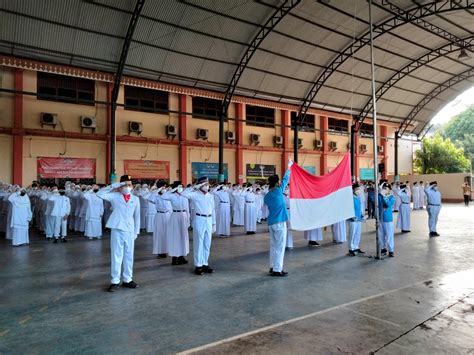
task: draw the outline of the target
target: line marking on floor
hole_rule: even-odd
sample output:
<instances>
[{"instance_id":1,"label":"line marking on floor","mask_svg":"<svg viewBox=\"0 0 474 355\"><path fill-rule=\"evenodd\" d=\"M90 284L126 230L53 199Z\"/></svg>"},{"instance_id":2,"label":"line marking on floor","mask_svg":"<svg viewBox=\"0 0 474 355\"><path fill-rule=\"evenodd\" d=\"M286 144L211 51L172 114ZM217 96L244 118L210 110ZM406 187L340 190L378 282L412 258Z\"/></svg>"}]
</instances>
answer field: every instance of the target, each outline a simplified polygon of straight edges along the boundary
<instances>
[{"instance_id":1,"label":"line marking on floor","mask_svg":"<svg viewBox=\"0 0 474 355\"><path fill-rule=\"evenodd\" d=\"M257 329L244 333L207 344L177 353L180 355L190 354L230 342L276 328L303 320L335 310L347 307L359 303L400 291L401 290L421 284L428 281L433 280L433 276L428 279L419 281L394 289L386 291L370 296L365 297L349 302L318 311L309 314L294 318ZM447 276L468 271L466 270L446 275L439 275L438 278Z\"/></svg>"},{"instance_id":2,"label":"line marking on floor","mask_svg":"<svg viewBox=\"0 0 474 355\"><path fill-rule=\"evenodd\" d=\"M38 310L41 312L45 311L48 307L47 305L45 306L44 306Z\"/></svg>"},{"instance_id":3,"label":"line marking on floor","mask_svg":"<svg viewBox=\"0 0 474 355\"><path fill-rule=\"evenodd\" d=\"M349 311L362 316L368 318L378 321L383 322L396 327L400 327L402 325L386 320L364 313L357 311L347 307L344 307L345 310Z\"/></svg>"},{"instance_id":4,"label":"line marking on floor","mask_svg":"<svg viewBox=\"0 0 474 355\"><path fill-rule=\"evenodd\" d=\"M33 316L30 315L26 316L26 317L19 321L17 322L21 325L23 325L30 321L33 318L31 317Z\"/></svg>"},{"instance_id":5,"label":"line marking on floor","mask_svg":"<svg viewBox=\"0 0 474 355\"><path fill-rule=\"evenodd\" d=\"M7 330L0 332L0 337L2 337L8 334L10 331L8 328Z\"/></svg>"}]
</instances>

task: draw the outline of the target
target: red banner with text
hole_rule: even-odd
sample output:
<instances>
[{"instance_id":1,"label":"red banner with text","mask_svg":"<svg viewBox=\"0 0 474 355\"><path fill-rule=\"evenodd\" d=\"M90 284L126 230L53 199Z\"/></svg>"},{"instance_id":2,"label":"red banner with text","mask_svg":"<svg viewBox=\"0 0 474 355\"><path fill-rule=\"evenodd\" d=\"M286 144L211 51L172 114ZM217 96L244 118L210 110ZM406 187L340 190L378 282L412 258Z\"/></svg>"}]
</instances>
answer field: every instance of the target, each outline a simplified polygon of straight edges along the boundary
<instances>
[{"instance_id":1,"label":"red banner with text","mask_svg":"<svg viewBox=\"0 0 474 355\"><path fill-rule=\"evenodd\" d=\"M66 158L42 157L37 159L37 170L39 178L71 178L75 179L86 178L94 178L96 174L96 160L87 158Z\"/></svg>"},{"instance_id":2,"label":"red banner with text","mask_svg":"<svg viewBox=\"0 0 474 355\"><path fill-rule=\"evenodd\" d=\"M142 160L124 160L124 170L126 175L130 175L134 179L162 179L169 180L170 170L169 161Z\"/></svg>"}]
</instances>

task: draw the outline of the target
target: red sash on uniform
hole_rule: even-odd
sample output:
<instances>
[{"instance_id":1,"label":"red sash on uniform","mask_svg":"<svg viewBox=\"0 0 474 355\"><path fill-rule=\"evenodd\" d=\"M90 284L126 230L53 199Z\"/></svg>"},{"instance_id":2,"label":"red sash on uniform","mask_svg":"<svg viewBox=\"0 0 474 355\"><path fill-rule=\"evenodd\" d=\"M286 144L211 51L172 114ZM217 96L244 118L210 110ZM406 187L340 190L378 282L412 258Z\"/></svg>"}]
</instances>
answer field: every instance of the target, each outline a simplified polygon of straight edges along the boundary
<instances>
[{"instance_id":1,"label":"red sash on uniform","mask_svg":"<svg viewBox=\"0 0 474 355\"><path fill-rule=\"evenodd\" d=\"M126 203L128 203L128 202L130 199L131 195L129 194L125 194L127 195L123 195Z\"/></svg>"}]
</instances>

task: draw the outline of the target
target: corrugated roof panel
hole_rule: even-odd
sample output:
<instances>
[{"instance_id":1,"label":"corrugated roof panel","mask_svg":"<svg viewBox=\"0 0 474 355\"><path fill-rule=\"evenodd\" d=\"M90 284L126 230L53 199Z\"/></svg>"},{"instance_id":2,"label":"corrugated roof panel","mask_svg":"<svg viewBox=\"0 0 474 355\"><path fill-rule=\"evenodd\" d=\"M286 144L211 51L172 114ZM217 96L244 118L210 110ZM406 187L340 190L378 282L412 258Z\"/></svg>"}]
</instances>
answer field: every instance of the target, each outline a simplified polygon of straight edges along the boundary
<instances>
[{"instance_id":1,"label":"corrugated roof panel","mask_svg":"<svg viewBox=\"0 0 474 355\"><path fill-rule=\"evenodd\" d=\"M83 53L95 58L108 59L115 62L118 62L121 54L123 44L123 40L119 39L113 39L107 36L98 35L85 33L86 32L77 32L73 42L74 44L74 49L73 53L79 55Z\"/></svg>"},{"instance_id":2,"label":"corrugated roof panel","mask_svg":"<svg viewBox=\"0 0 474 355\"><path fill-rule=\"evenodd\" d=\"M228 83L230 80L235 70L235 66L209 61L203 61L202 65L198 74L197 78L201 80L215 82L221 82Z\"/></svg>"}]
</instances>

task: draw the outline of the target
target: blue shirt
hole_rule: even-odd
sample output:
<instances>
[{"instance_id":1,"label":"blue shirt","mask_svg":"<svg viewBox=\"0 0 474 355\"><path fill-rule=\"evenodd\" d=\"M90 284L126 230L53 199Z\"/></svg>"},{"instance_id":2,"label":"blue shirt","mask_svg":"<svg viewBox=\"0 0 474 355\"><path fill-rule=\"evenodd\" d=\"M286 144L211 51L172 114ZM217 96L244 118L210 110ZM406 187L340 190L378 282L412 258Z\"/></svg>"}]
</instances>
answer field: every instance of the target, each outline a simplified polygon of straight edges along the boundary
<instances>
[{"instance_id":1,"label":"blue shirt","mask_svg":"<svg viewBox=\"0 0 474 355\"><path fill-rule=\"evenodd\" d=\"M381 194L379 194L378 202L379 216L381 222L393 222L393 207L395 203L395 199L393 195L388 196L384 196Z\"/></svg>"},{"instance_id":2,"label":"blue shirt","mask_svg":"<svg viewBox=\"0 0 474 355\"><path fill-rule=\"evenodd\" d=\"M287 170L282 180L281 185L273 188L266 194L264 198L264 202L268 207L269 212L268 221L268 225L270 225L281 222L284 222L288 220L288 214L284 198L283 192L288 184L290 176L290 170Z\"/></svg>"},{"instance_id":3,"label":"blue shirt","mask_svg":"<svg viewBox=\"0 0 474 355\"><path fill-rule=\"evenodd\" d=\"M355 217L354 220L359 221L360 221L363 219L363 215L361 209L361 204L360 200L358 196L353 196L353 200L355 213Z\"/></svg>"}]
</instances>

